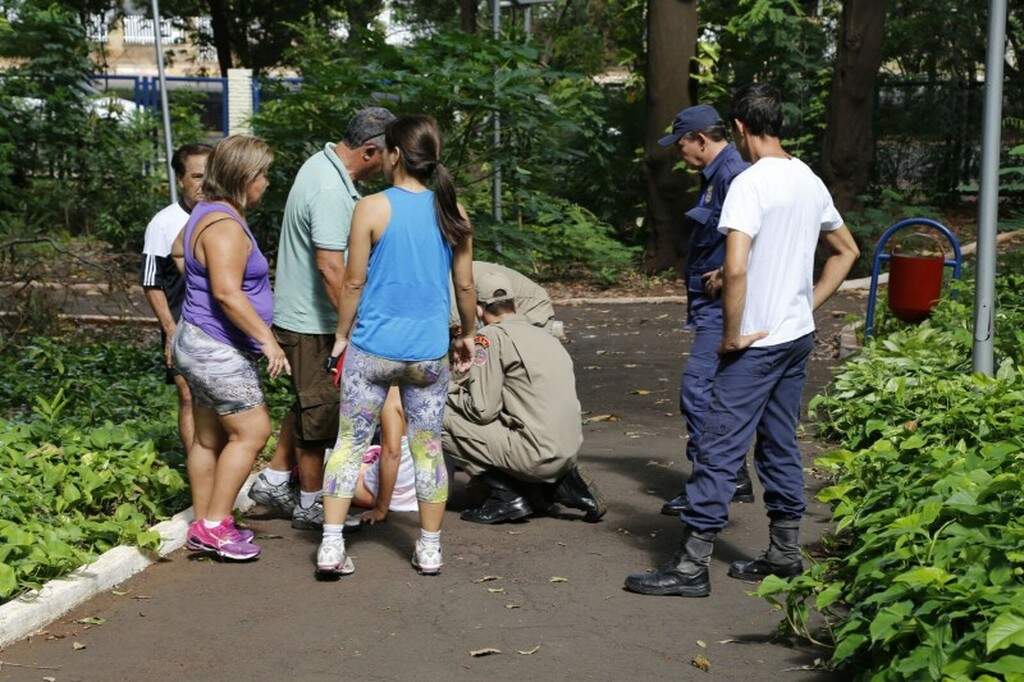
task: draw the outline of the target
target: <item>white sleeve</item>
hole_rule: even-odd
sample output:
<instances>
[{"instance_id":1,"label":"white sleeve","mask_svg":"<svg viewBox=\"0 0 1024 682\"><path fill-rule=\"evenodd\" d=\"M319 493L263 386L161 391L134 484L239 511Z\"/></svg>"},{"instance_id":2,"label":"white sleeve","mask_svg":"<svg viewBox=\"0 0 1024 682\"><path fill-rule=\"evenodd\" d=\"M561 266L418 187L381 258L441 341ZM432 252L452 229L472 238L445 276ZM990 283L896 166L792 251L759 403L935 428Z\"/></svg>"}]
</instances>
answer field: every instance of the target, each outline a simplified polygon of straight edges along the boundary
<instances>
[{"instance_id":1,"label":"white sleeve","mask_svg":"<svg viewBox=\"0 0 1024 682\"><path fill-rule=\"evenodd\" d=\"M820 231L825 232L833 231L838 229L843 225L844 221L835 206L831 196L826 186L821 181L821 186L823 197L823 208L820 223Z\"/></svg>"},{"instance_id":2,"label":"white sleeve","mask_svg":"<svg viewBox=\"0 0 1024 682\"><path fill-rule=\"evenodd\" d=\"M168 255L170 251L167 247L165 238L161 229L159 222L160 214L158 213L148 224L145 231L144 242L142 253L149 256L164 257Z\"/></svg>"},{"instance_id":3,"label":"white sleeve","mask_svg":"<svg viewBox=\"0 0 1024 682\"><path fill-rule=\"evenodd\" d=\"M745 173L741 173L732 182L723 204L718 224L718 231L726 235L731 230L736 230L744 233L753 238L760 232L762 220L762 212L756 188L749 180L750 176Z\"/></svg>"}]
</instances>

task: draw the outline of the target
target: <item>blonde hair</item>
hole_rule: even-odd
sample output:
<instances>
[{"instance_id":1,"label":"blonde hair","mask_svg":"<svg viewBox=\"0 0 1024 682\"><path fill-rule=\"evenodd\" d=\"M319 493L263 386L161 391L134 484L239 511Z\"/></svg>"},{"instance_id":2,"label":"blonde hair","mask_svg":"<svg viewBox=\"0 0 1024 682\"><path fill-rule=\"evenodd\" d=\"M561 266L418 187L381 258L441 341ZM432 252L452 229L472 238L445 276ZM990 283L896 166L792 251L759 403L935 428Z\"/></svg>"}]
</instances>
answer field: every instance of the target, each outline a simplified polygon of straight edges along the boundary
<instances>
[{"instance_id":1,"label":"blonde hair","mask_svg":"<svg viewBox=\"0 0 1024 682\"><path fill-rule=\"evenodd\" d=\"M239 210L245 210L247 201L247 190L250 184L267 171L273 159L273 153L268 144L261 138L247 135L231 135L218 142L208 158L206 172L201 192L205 201L226 201Z\"/></svg>"}]
</instances>

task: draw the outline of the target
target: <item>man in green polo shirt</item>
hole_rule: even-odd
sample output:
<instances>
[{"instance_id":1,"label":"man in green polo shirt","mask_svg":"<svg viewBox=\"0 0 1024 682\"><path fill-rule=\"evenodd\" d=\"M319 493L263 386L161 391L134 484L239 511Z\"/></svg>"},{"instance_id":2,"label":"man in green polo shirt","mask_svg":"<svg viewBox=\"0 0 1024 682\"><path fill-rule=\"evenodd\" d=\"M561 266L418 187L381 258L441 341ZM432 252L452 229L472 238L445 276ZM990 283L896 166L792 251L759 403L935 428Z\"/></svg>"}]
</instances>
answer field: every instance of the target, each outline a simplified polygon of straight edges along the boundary
<instances>
[{"instance_id":1,"label":"man in green polo shirt","mask_svg":"<svg viewBox=\"0 0 1024 682\"><path fill-rule=\"evenodd\" d=\"M372 107L359 110L353 117L340 144L329 143L305 162L294 180L285 207L277 257L273 330L292 367L291 381L297 400L283 422L276 452L268 467L260 473L249 494L255 502L280 512L292 514L292 527L307 529L322 526L322 504L320 500L324 451L335 442L338 428L339 392L324 367L335 339L338 302L343 281L350 224L356 201L361 197L354 183L365 181L380 173L384 146L384 127L396 117L385 108ZM290 483L290 470L297 459L300 489L297 497Z\"/></svg>"}]
</instances>

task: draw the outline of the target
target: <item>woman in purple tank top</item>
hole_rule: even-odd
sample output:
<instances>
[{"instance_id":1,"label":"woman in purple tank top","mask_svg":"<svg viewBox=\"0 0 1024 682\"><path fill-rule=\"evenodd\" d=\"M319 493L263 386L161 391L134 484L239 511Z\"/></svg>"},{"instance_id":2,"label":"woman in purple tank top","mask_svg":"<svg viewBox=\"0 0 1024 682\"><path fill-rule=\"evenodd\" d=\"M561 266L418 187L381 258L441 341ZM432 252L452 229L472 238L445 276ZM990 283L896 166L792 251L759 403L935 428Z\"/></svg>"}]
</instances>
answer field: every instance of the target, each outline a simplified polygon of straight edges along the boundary
<instances>
[{"instance_id":1,"label":"woman in purple tank top","mask_svg":"<svg viewBox=\"0 0 1024 682\"><path fill-rule=\"evenodd\" d=\"M273 156L263 139L238 135L222 139L209 157L202 191L205 200L195 206L183 234L186 288L181 320L174 337L174 363L189 384L193 397L195 437L188 454L188 469L196 518L188 530L188 548L211 552L226 559L247 560L258 558L261 548L252 542L252 532L237 529L232 518L234 500L270 434L270 421L260 383L257 361L261 355L266 356L271 377L291 372L285 356L270 330L273 308L267 263L242 214L258 202L268 185L266 174Z\"/></svg>"}]
</instances>

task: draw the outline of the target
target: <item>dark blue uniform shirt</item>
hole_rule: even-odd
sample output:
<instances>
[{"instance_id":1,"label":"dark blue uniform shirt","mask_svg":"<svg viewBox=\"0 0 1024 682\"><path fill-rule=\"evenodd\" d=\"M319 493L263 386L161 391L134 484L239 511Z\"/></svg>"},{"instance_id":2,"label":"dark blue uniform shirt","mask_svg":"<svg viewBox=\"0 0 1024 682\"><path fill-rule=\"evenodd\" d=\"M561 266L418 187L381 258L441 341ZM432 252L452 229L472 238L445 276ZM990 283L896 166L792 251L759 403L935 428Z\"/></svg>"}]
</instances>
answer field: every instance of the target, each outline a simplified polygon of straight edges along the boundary
<instances>
[{"instance_id":1,"label":"dark blue uniform shirt","mask_svg":"<svg viewBox=\"0 0 1024 682\"><path fill-rule=\"evenodd\" d=\"M701 172L701 191L697 205L685 213L692 231L685 273L691 306L695 303L696 294L703 298L704 285L701 275L721 267L724 263L725 247L725 236L718 231L719 220L726 195L733 179L750 165L741 158L736 148L730 142Z\"/></svg>"}]
</instances>

